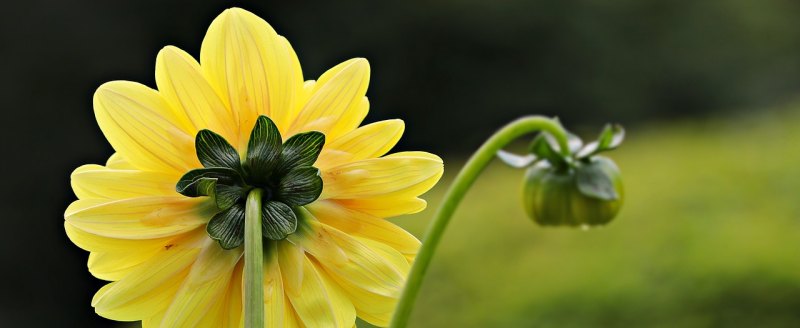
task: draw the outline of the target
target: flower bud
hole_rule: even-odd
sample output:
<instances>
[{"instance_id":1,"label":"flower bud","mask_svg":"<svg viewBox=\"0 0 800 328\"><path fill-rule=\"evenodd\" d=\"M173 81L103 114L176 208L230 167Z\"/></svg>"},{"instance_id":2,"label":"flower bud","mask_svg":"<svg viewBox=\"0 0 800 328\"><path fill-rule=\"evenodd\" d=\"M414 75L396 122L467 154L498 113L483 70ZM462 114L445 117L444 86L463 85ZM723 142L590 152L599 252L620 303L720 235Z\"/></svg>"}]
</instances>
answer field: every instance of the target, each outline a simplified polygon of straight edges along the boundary
<instances>
[{"instance_id":1,"label":"flower bud","mask_svg":"<svg viewBox=\"0 0 800 328\"><path fill-rule=\"evenodd\" d=\"M528 168L524 181L523 192L525 210L530 218L541 225L550 226L562 225L583 227L601 225L608 223L615 217L621 207L623 200L623 188L621 176L618 168L610 159L600 156L594 156L580 160L570 166L554 166L548 161L540 161Z\"/></svg>"}]
</instances>

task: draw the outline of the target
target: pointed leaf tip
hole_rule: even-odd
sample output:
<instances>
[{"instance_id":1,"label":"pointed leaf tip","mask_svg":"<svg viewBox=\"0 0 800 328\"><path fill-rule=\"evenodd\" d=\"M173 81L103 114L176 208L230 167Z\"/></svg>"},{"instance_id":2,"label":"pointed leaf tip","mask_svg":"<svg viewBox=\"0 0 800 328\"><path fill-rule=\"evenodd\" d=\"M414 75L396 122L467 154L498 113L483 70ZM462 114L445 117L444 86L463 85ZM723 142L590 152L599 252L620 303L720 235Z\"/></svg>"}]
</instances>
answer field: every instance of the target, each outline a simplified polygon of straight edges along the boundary
<instances>
[{"instance_id":1,"label":"pointed leaf tip","mask_svg":"<svg viewBox=\"0 0 800 328\"><path fill-rule=\"evenodd\" d=\"M205 129L198 132L195 139L195 145L198 158L202 165L207 168L214 167L224 167L236 170L241 170L241 165L238 153L235 148L228 143L223 137L212 131Z\"/></svg>"},{"instance_id":2,"label":"pointed leaf tip","mask_svg":"<svg viewBox=\"0 0 800 328\"><path fill-rule=\"evenodd\" d=\"M496 155L502 161L508 165L515 168L524 168L530 165L536 161L536 156L529 154L525 156L519 155L509 152L503 150L499 150Z\"/></svg>"},{"instance_id":3,"label":"pointed leaf tip","mask_svg":"<svg viewBox=\"0 0 800 328\"><path fill-rule=\"evenodd\" d=\"M297 134L291 137L283 144L282 155L281 172L287 172L296 168L312 166L316 161L325 143L325 134L315 131L311 131Z\"/></svg>"},{"instance_id":4,"label":"pointed leaf tip","mask_svg":"<svg viewBox=\"0 0 800 328\"><path fill-rule=\"evenodd\" d=\"M599 148L605 150L609 150L617 148L622 142L624 140L625 132L624 128L618 124L607 124L601 134L598 140L599 144Z\"/></svg>"},{"instance_id":5,"label":"pointed leaf tip","mask_svg":"<svg viewBox=\"0 0 800 328\"><path fill-rule=\"evenodd\" d=\"M618 124L606 124L604 127L597 140L588 144L579 151L577 157L580 158L585 158L605 151L609 151L618 148L624 140L625 132L624 128Z\"/></svg>"},{"instance_id":6,"label":"pointed leaf tip","mask_svg":"<svg viewBox=\"0 0 800 328\"><path fill-rule=\"evenodd\" d=\"M176 185L176 192L189 197L214 196L218 207L223 210L228 208L241 198L246 190L243 189L244 184L238 172L229 168L216 167L210 168L196 169L188 172L182 176Z\"/></svg>"},{"instance_id":7,"label":"pointed leaf tip","mask_svg":"<svg viewBox=\"0 0 800 328\"><path fill-rule=\"evenodd\" d=\"M282 144L282 139L279 131L276 125L269 117L262 115L257 119L248 142L248 146L245 163L245 167L249 177L255 181L263 183L267 181L272 173L279 163L281 154Z\"/></svg>"}]
</instances>

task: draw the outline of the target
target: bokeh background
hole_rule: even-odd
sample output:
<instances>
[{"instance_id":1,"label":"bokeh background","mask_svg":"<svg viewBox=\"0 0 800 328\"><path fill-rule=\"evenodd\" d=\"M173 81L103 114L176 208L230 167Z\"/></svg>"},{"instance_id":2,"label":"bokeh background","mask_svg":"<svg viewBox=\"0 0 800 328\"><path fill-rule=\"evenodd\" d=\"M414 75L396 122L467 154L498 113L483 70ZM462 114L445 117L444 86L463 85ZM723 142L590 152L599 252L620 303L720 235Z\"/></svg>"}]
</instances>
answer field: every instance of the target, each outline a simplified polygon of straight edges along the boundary
<instances>
[{"instance_id":1,"label":"bokeh background","mask_svg":"<svg viewBox=\"0 0 800 328\"><path fill-rule=\"evenodd\" d=\"M619 0L387 1L202 1L25 1L4 4L0 28L0 143L2 147L2 233L0 237L0 327L105 327L117 324L95 316L89 300L103 282L92 278L84 266L88 254L69 243L63 231L63 211L74 198L69 187L69 172L83 163L103 163L112 152L95 123L91 105L92 91L103 82L122 78L154 86L155 53L164 45L175 45L197 56L207 24L224 8L237 5L257 13L291 41L310 80L328 68L350 57L367 57L372 65L370 121L399 117L408 123L400 149L426 149L446 158L446 178L426 197L434 209L448 183L470 153L499 126L525 113L557 116L579 135L592 138L606 121L622 122L628 129L628 142L612 155L624 172L628 198L620 218L607 227L587 231L536 227L524 216L518 197L521 172L496 164L481 178L453 222L436 257L412 319L414 327L800 327L800 51L800 2L793 0ZM421 237L432 213L432 209L417 215L392 219Z\"/></svg>"}]
</instances>

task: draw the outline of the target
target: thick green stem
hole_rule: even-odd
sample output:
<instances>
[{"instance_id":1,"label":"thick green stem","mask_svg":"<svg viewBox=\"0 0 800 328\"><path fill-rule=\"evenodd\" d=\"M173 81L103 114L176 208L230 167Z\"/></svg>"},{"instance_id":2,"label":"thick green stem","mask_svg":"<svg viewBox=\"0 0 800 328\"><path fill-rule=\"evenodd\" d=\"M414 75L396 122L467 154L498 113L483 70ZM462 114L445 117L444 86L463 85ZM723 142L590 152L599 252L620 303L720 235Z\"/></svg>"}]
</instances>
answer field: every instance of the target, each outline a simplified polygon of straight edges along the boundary
<instances>
[{"instance_id":1,"label":"thick green stem","mask_svg":"<svg viewBox=\"0 0 800 328\"><path fill-rule=\"evenodd\" d=\"M412 309L423 279L438 245L449 222L458 205L479 175L492 160L498 151L516 139L526 134L536 131L545 131L556 138L562 151L567 155L569 151L566 130L556 121L542 116L531 116L521 118L506 125L488 139L472 156L459 173L448 190L425 235L425 239L415 260L392 320L390 327L397 328L406 327Z\"/></svg>"},{"instance_id":2,"label":"thick green stem","mask_svg":"<svg viewBox=\"0 0 800 328\"><path fill-rule=\"evenodd\" d=\"M262 205L262 190L257 188L250 191L247 198L245 216L245 241L244 288L245 328L264 327L264 319L263 256L261 217Z\"/></svg>"}]
</instances>

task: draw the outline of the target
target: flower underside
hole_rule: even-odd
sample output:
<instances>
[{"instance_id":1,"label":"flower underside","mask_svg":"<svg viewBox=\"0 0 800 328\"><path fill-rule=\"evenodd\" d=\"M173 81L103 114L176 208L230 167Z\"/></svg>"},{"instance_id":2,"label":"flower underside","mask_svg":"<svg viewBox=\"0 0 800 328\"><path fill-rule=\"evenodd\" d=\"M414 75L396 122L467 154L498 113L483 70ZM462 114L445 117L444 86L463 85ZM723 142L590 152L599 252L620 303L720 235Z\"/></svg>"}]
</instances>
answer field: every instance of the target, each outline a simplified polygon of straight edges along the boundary
<instances>
[{"instance_id":1,"label":"flower underside","mask_svg":"<svg viewBox=\"0 0 800 328\"><path fill-rule=\"evenodd\" d=\"M178 192L189 197L211 196L220 211L208 222L206 230L211 238L218 241L223 249L233 249L244 243L245 203L248 193L255 188L262 189L262 235L269 240L282 240L297 230L298 222L297 208L315 201L322 192L323 182L318 169L313 166L319 155L325 142L325 134L314 131L296 134L284 142L277 127L271 119L263 115L258 118L250 136L244 160L240 160L240 154L223 137L209 130L200 130L195 139L197 157L204 168L191 170L182 176L176 186Z\"/></svg>"}]
</instances>

